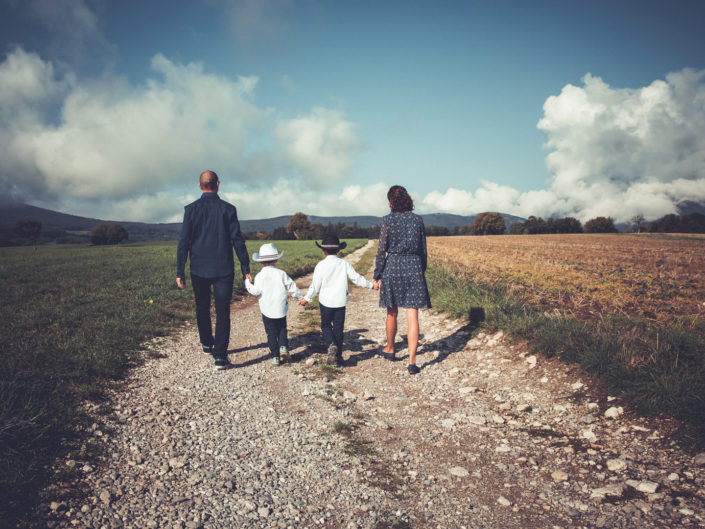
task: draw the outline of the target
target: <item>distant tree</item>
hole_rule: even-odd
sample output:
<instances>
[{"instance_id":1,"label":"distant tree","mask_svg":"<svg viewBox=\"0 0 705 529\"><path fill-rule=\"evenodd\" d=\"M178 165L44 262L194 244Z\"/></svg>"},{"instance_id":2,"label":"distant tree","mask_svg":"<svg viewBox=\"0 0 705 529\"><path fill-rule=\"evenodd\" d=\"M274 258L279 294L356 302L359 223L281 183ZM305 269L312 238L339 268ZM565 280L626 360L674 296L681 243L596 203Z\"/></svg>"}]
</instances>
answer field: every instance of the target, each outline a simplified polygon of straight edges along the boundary
<instances>
[{"instance_id":1,"label":"distant tree","mask_svg":"<svg viewBox=\"0 0 705 529\"><path fill-rule=\"evenodd\" d=\"M641 214L637 214L630 219L630 223L629 230L637 233L641 233L643 222L644 224L644 216Z\"/></svg>"},{"instance_id":2,"label":"distant tree","mask_svg":"<svg viewBox=\"0 0 705 529\"><path fill-rule=\"evenodd\" d=\"M40 221L27 220L22 221L18 221L15 225L14 229L15 233L24 238L29 239L36 250L37 241L41 235L42 225Z\"/></svg>"},{"instance_id":3,"label":"distant tree","mask_svg":"<svg viewBox=\"0 0 705 529\"><path fill-rule=\"evenodd\" d=\"M553 234L557 233L557 229L555 220L552 217L546 220L545 229L545 233Z\"/></svg>"},{"instance_id":4,"label":"distant tree","mask_svg":"<svg viewBox=\"0 0 705 529\"><path fill-rule=\"evenodd\" d=\"M493 212L484 212L476 216L471 227L473 234L478 235L497 235L504 234L506 230L506 223L503 217L499 213Z\"/></svg>"},{"instance_id":5,"label":"distant tree","mask_svg":"<svg viewBox=\"0 0 705 529\"><path fill-rule=\"evenodd\" d=\"M286 229L288 233L292 233L297 240L312 239L313 226L307 215L301 212L298 212L291 216Z\"/></svg>"},{"instance_id":6,"label":"distant tree","mask_svg":"<svg viewBox=\"0 0 705 529\"><path fill-rule=\"evenodd\" d=\"M114 224L109 227L106 234L107 240L107 244L118 244L130 237L127 231L122 225L118 224Z\"/></svg>"},{"instance_id":7,"label":"distant tree","mask_svg":"<svg viewBox=\"0 0 705 529\"><path fill-rule=\"evenodd\" d=\"M309 234L308 239L322 239L324 231L324 227L320 224L314 223L315 224L311 224L312 228Z\"/></svg>"},{"instance_id":8,"label":"distant tree","mask_svg":"<svg viewBox=\"0 0 705 529\"><path fill-rule=\"evenodd\" d=\"M515 235L519 235L524 234L524 223L520 222L516 221L518 222L514 222L510 223L509 228L508 230L509 234Z\"/></svg>"},{"instance_id":9,"label":"distant tree","mask_svg":"<svg viewBox=\"0 0 705 529\"><path fill-rule=\"evenodd\" d=\"M442 226L431 225L425 227L427 237L428 236L446 236L451 234L451 230L449 228Z\"/></svg>"},{"instance_id":10,"label":"distant tree","mask_svg":"<svg viewBox=\"0 0 705 529\"><path fill-rule=\"evenodd\" d=\"M524 223L524 232L528 234L543 234L548 232L547 222L541 217L530 216Z\"/></svg>"},{"instance_id":11,"label":"distant tree","mask_svg":"<svg viewBox=\"0 0 705 529\"><path fill-rule=\"evenodd\" d=\"M572 217L563 217L555 220L554 224L556 229L556 233L583 233L583 227L579 220Z\"/></svg>"},{"instance_id":12,"label":"distant tree","mask_svg":"<svg viewBox=\"0 0 705 529\"><path fill-rule=\"evenodd\" d=\"M89 239L92 245L103 245L107 244L108 240L108 235L109 225L106 223L102 223L92 228L89 234Z\"/></svg>"},{"instance_id":13,"label":"distant tree","mask_svg":"<svg viewBox=\"0 0 705 529\"><path fill-rule=\"evenodd\" d=\"M587 221L584 226L584 233L617 233L618 231L614 224L613 218L609 217L597 217Z\"/></svg>"},{"instance_id":14,"label":"distant tree","mask_svg":"<svg viewBox=\"0 0 705 529\"><path fill-rule=\"evenodd\" d=\"M271 235L271 240L291 240L295 238L293 233L289 232L286 227L278 227L274 229Z\"/></svg>"},{"instance_id":15,"label":"distant tree","mask_svg":"<svg viewBox=\"0 0 705 529\"><path fill-rule=\"evenodd\" d=\"M461 225L459 226L455 226L452 230L452 235L467 235L472 234L472 230L471 226L467 225Z\"/></svg>"},{"instance_id":16,"label":"distant tree","mask_svg":"<svg viewBox=\"0 0 705 529\"><path fill-rule=\"evenodd\" d=\"M677 231L677 227L681 220L680 216L673 214L668 214L659 219L649 224L648 229L649 232L653 233L657 232L662 233L672 233Z\"/></svg>"},{"instance_id":17,"label":"distant tree","mask_svg":"<svg viewBox=\"0 0 705 529\"><path fill-rule=\"evenodd\" d=\"M683 215L677 227L678 233L705 233L705 215L695 212L689 214Z\"/></svg>"}]
</instances>

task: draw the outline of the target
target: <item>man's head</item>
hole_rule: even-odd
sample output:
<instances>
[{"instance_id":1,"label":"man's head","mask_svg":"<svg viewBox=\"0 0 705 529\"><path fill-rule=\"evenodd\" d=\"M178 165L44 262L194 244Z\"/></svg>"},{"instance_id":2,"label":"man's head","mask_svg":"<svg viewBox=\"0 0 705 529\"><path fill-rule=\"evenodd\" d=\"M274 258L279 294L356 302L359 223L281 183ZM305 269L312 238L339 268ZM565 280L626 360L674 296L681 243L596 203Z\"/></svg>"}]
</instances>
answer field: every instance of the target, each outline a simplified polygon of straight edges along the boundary
<instances>
[{"instance_id":1,"label":"man's head","mask_svg":"<svg viewBox=\"0 0 705 529\"><path fill-rule=\"evenodd\" d=\"M217 192L219 187L219 182L218 175L213 171L207 170L200 174L199 185L200 189L204 192Z\"/></svg>"}]
</instances>

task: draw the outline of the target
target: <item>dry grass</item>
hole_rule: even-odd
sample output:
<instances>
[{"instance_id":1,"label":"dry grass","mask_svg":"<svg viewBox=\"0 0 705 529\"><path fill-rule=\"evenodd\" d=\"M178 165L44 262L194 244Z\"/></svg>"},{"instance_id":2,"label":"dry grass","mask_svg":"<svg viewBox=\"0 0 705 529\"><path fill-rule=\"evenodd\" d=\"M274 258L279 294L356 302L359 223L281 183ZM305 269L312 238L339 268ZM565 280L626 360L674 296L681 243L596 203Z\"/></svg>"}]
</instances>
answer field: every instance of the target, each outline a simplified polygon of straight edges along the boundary
<instances>
[{"instance_id":1,"label":"dry grass","mask_svg":"<svg viewBox=\"0 0 705 529\"><path fill-rule=\"evenodd\" d=\"M530 305L583 319L592 319L611 314L642 318L660 326L667 324L676 318L695 323L705 321L705 236L692 236L578 234L568 235L434 237L428 239L430 257L435 263L451 266L483 283L508 287L510 295L519 296Z\"/></svg>"}]
</instances>

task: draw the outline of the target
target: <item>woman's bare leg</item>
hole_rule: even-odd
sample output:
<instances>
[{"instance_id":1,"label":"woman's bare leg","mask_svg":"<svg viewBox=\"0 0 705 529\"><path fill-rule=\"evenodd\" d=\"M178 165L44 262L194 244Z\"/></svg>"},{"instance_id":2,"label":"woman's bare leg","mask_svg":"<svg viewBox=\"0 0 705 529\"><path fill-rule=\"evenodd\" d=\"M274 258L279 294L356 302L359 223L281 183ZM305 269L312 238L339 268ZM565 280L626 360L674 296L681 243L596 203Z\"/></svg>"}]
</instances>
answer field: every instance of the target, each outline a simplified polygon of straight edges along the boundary
<instances>
[{"instance_id":1,"label":"woman's bare leg","mask_svg":"<svg viewBox=\"0 0 705 529\"><path fill-rule=\"evenodd\" d=\"M409 364L415 365L416 361L416 354L419 336L419 332L418 309L407 309L406 311L408 326L407 336L409 355Z\"/></svg>"},{"instance_id":2,"label":"woman's bare leg","mask_svg":"<svg viewBox=\"0 0 705 529\"><path fill-rule=\"evenodd\" d=\"M387 344L383 351L385 353L394 353L394 343L397 330L397 322L398 308L396 307L387 308L386 327Z\"/></svg>"}]
</instances>

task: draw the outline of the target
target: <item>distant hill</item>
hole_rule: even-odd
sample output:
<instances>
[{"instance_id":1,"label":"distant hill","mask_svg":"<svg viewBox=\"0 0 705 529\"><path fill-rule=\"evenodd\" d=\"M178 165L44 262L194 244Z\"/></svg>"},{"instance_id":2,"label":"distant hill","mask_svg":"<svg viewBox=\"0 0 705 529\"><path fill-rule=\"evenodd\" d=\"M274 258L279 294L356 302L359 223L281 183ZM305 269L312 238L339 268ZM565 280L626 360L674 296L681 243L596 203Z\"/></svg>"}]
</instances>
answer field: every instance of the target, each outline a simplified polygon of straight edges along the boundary
<instances>
[{"instance_id":1,"label":"distant hill","mask_svg":"<svg viewBox=\"0 0 705 529\"><path fill-rule=\"evenodd\" d=\"M15 224L23 220L34 220L42 223L42 236L39 242L80 242L87 241L89 231L95 226L103 222L110 224L120 224L129 232L129 242L136 242L150 240L178 240L182 223L145 223L126 221L108 221L100 219L82 217L58 212L25 204L14 204L0 208L0 245L7 245L17 238L13 231ZM367 227L381 224L382 217L374 216L334 216L329 217L309 215L310 222L324 225L340 223L351 226L355 224L360 227ZM289 221L289 215L265 219L241 220L241 228L243 232L261 232L272 233L276 228L285 227ZM422 215L426 226L438 226L451 229L457 226L471 225L475 217L438 213ZM511 222L526 220L519 217L503 214L508 227Z\"/></svg>"},{"instance_id":2,"label":"distant hill","mask_svg":"<svg viewBox=\"0 0 705 529\"><path fill-rule=\"evenodd\" d=\"M678 214L682 216L688 214L697 213L705 215L705 205L692 201L685 201L678 204Z\"/></svg>"}]
</instances>

